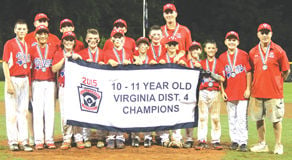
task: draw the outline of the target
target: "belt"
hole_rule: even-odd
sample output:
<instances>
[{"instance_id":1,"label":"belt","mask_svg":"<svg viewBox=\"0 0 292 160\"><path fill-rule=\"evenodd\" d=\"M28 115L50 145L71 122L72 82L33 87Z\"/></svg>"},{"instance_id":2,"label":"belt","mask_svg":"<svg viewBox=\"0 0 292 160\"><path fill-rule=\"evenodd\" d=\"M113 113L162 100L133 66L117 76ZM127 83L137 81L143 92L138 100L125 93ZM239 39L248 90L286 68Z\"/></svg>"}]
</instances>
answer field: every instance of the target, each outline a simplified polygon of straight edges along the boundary
<instances>
[{"instance_id":1,"label":"belt","mask_svg":"<svg viewBox=\"0 0 292 160\"><path fill-rule=\"evenodd\" d=\"M17 76L12 76L15 77L20 78L24 78L28 76L26 75L15 75Z\"/></svg>"}]
</instances>

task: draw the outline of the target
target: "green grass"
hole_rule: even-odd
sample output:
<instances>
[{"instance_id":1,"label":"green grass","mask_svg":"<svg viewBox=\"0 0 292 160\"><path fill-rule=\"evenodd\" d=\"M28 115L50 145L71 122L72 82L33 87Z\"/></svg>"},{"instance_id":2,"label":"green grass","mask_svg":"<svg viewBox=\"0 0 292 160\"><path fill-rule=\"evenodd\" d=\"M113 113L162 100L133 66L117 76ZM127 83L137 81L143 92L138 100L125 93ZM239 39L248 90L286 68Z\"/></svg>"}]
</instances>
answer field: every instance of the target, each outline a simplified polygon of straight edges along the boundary
<instances>
[{"instance_id":1,"label":"green grass","mask_svg":"<svg viewBox=\"0 0 292 160\"><path fill-rule=\"evenodd\" d=\"M292 103L292 82L288 83L290 82L285 82L284 85L284 97L285 103Z\"/></svg>"}]
</instances>

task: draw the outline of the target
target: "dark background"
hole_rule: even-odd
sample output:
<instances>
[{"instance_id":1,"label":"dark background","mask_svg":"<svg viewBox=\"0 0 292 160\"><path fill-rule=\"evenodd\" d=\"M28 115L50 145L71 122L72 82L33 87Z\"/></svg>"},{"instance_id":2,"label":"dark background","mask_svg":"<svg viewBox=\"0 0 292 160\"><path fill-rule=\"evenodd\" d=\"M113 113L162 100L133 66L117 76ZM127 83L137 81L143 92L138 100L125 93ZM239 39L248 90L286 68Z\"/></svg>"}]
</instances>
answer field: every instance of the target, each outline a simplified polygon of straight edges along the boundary
<instances>
[{"instance_id":1,"label":"dark background","mask_svg":"<svg viewBox=\"0 0 292 160\"><path fill-rule=\"evenodd\" d=\"M165 24L162 13L162 8L164 4L170 2L175 4L178 12L178 17L177 21L181 24L187 26L190 30L192 34L192 39L202 43L207 39L214 39L218 44L218 55L226 49L223 42L226 33L231 30L238 31L240 38L240 43L239 48L248 51L259 42L256 35L258 25L264 22L268 23L272 26L273 34L272 40L281 46L286 51L290 61L292 60L292 34L291 29L292 23L291 6L287 0L221 0L148 0L149 26L156 24L161 25ZM0 5L0 50L3 51L4 43L15 36L13 30L15 21L20 18L26 20L29 25L29 32L34 31L33 23L35 15L40 12L46 13L50 17L49 25L50 31L60 37L59 28L59 22L66 17L72 19L75 24L75 31L78 36L78 39L82 41L88 28L97 28L104 39L100 45L101 49L105 40L109 37L114 20L121 18L126 20L128 24L128 31L127 36L136 39L142 35L142 8L143 0L48 0L1 0Z\"/></svg>"}]
</instances>

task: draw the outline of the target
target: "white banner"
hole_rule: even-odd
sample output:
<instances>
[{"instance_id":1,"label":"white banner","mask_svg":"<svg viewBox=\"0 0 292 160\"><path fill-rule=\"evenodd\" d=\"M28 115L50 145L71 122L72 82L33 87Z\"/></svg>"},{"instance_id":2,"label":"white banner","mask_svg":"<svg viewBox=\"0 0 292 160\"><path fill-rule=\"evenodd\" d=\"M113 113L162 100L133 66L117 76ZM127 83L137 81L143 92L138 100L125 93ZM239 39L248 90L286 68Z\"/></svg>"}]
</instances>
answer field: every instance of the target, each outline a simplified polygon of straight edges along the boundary
<instances>
[{"instance_id":1,"label":"white banner","mask_svg":"<svg viewBox=\"0 0 292 160\"><path fill-rule=\"evenodd\" d=\"M196 127L198 115L197 111L198 85L200 70L186 68L175 64L157 65L145 65L139 66L133 65L113 67L106 65L101 65L79 61L68 60L65 65L65 115L68 124L84 127L115 131L130 132L163 130Z\"/></svg>"}]
</instances>

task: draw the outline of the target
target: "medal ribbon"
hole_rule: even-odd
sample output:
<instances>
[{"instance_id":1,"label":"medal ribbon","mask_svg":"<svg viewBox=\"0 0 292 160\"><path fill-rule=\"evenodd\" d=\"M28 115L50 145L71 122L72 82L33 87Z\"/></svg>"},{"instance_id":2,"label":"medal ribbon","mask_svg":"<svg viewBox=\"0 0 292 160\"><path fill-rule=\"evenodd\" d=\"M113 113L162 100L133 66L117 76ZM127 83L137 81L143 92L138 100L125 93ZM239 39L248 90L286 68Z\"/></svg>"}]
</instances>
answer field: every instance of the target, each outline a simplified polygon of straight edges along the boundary
<instances>
[{"instance_id":1,"label":"medal ribbon","mask_svg":"<svg viewBox=\"0 0 292 160\"><path fill-rule=\"evenodd\" d=\"M215 73L213 72L215 72L216 62L216 58L214 58L213 66L212 67L212 71L211 72ZM208 59L206 59L206 65L207 71L210 71L209 63ZM209 78L209 82L211 82L211 78Z\"/></svg>"},{"instance_id":2,"label":"medal ribbon","mask_svg":"<svg viewBox=\"0 0 292 160\"><path fill-rule=\"evenodd\" d=\"M263 54L261 49L260 42L259 43L258 48L261 58L263 65L266 65L270 50L270 47L271 43L269 44L267 48L265 53L266 53L265 57L263 57Z\"/></svg>"},{"instance_id":3,"label":"medal ribbon","mask_svg":"<svg viewBox=\"0 0 292 160\"><path fill-rule=\"evenodd\" d=\"M193 62L191 58L190 61L191 68L194 68Z\"/></svg>"},{"instance_id":4,"label":"medal ribbon","mask_svg":"<svg viewBox=\"0 0 292 160\"><path fill-rule=\"evenodd\" d=\"M155 59L156 61L159 56L160 58L161 50L161 45L159 45L159 49L157 57L156 54L153 44L151 44L151 45L153 56Z\"/></svg>"},{"instance_id":5,"label":"medal ribbon","mask_svg":"<svg viewBox=\"0 0 292 160\"><path fill-rule=\"evenodd\" d=\"M233 64L231 64L231 61L230 54L227 50L227 57L229 65L231 68L233 73L234 71L235 73L235 66L237 58L238 50L237 48L236 48L233 59Z\"/></svg>"},{"instance_id":6,"label":"medal ribbon","mask_svg":"<svg viewBox=\"0 0 292 160\"><path fill-rule=\"evenodd\" d=\"M178 30L180 25L177 23L174 33L173 32L172 36L175 36ZM169 35L167 31L167 26L165 25L164 31L167 38Z\"/></svg>"},{"instance_id":7,"label":"medal ribbon","mask_svg":"<svg viewBox=\"0 0 292 160\"><path fill-rule=\"evenodd\" d=\"M46 68L45 65L45 61L47 57L48 51L48 44L46 44L44 57L42 54L39 46L38 44L37 46L37 50L40 57L41 58L42 68Z\"/></svg>"},{"instance_id":8,"label":"medal ribbon","mask_svg":"<svg viewBox=\"0 0 292 160\"><path fill-rule=\"evenodd\" d=\"M122 60L120 60L120 58L115 48L113 48L114 53L119 63L119 64L123 64L125 55L124 51L124 47L122 50Z\"/></svg>"},{"instance_id":9,"label":"medal ribbon","mask_svg":"<svg viewBox=\"0 0 292 160\"><path fill-rule=\"evenodd\" d=\"M99 52L98 48L96 48L96 52L94 62L97 63L98 59ZM88 47L88 53L90 58L93 60L93 55Z\"/></svg>"},{"instance_id":10,"label":"medal ribbon","mask_svg":"<svg viewBox=\"0 0 292 160\"><path fill-rule=\"evenodd\" d=\"M15 38L18 46L22 53L23 53L25 57L24 61L25 60L24 64L28 63L27 62L28 55L27 54L28 48L27 47L27 43L26 42L24 43L25 49L25 53L22 46L19 40L17 39L19 38Z\"/></svg>"}]
</instances>

